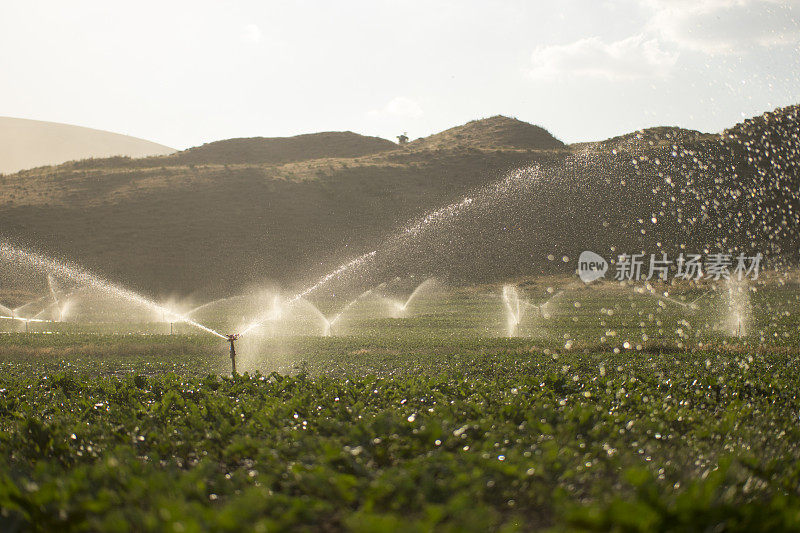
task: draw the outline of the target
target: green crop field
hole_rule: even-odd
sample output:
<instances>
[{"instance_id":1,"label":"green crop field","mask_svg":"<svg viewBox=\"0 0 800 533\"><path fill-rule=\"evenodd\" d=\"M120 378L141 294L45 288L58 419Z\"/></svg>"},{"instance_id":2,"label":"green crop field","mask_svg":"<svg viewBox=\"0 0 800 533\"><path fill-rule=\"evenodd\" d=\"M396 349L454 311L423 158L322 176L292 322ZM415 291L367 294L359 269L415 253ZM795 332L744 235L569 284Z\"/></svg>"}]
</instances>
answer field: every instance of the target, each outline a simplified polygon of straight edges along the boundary
<instances>
[{"instance_id":1,"label":"green crop field","mask_svg":"<svg viewBox=\"0 0 800 533\"><path fill-rule=\"evenodd\" d=\"M239 341L241 374L231 377L226 342L205 334L163 334L164 324L151 326L153 334L102 334L99 325L72 325L56 333L8 333L0 335L0 516L3 530L136 531L151 530L196 531L352 530L357 531L617 530L624 531L790 530L800 528L800 414L796 285L765 285L750 293L743 322L727 330L723 291L712 292L696 310L613 285L566 290L543 311L536 306L556 292L543 285L519 285L522 312L511 339L501 288L459 289L430 296L404 317L378 317L369 304L325 337L309 329L307 334L264 332ZM705 287L670 292L667 298L686 303L706 293Z\"/></svg>"}]
</instances>

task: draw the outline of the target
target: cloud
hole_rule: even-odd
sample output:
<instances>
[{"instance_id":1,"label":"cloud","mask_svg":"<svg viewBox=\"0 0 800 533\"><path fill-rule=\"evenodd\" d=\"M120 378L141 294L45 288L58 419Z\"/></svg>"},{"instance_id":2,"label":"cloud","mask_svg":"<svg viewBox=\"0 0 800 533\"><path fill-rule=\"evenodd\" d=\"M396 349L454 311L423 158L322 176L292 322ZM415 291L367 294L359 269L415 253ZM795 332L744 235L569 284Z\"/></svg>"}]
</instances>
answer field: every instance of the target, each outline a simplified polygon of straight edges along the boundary
<instances>
[{"instance_id":1,"label":"cloud","mask_svg":"<svg viewBox=\"0 0 800 533\"><path fill-rule=\"evenodd\" d=\"M253 44L257 44L263 41L263 34L260 28L255 24L248 24L244 26L242 31L241 36L242 41L248 43Z\"/></svg>"},{"instance_id":2,"label":"cloud","mask_svg":"<svg viewBox=\"0 0 800 533\"><path fill-rule=\"evenodd\" d=\"M648 33L687 49L713 54L739 53L747 48L793 45L800 43L800 25L796 20L800 5L800 1L795 0L642 0L643 4L652 10L653 15L646 28Z\"/></svg>"},{"instance_id":3,"label":"cloud","mask_svg":"<svg viewBox=\"0 0 800 533\"><path fill-rule=\"evenodd\" d=\"M567 77L586 77L603 78L611 80L627 80L667 76L677 60L677 53L666 51L658 40L641 33L615 42L606 43L595 37L581 39L570 44L562 45L539 46L532 54L532 64L528 74L535 79L549 80Z\"/></svg>"},{"instance_id":4,"label":"cloud","mask_svg":"<svg viewBox=\"0 0 800 533\"><path fill-rule=\"evenodd\" d=\"M389 101L386 105L379 109L369 110L369 115L373 117L383 117L388 116L406 118L419 118L424 114L422 109L419 104L415 101L406 97L398 96Z\"/></svg>"},{"instance_id":5,"label":"cloud","mask_svg":"<svg viewBox=\"0 0 800 533\"><path fill-rule=\"evenodd\" d=\"M769 48L781 46L800 46L800 0L638 0L650 13L650 17L640 33L614 42L605 42L595 37L581 39L568 44L541 46L533 51L529 73L533 79L546 80L581 77L604 78L610 80L627 80L663 77L669 75L676 63L681 51L695 51L711 55L740 53L757 48Z\"/></svg>"}]
</instances>

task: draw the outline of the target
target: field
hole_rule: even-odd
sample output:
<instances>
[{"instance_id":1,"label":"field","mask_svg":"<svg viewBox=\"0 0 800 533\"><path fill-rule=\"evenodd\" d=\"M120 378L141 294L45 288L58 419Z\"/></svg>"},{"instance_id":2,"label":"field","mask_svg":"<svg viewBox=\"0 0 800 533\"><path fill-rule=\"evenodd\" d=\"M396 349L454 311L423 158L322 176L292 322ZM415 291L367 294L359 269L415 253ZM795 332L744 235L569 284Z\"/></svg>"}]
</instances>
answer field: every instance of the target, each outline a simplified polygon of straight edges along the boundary
<instances>
[{"instance_id":1,"label":"field","mask_svg":"<svg viewBox=\"0 0 800 533\"><path fill-rule=\"evenodd\" d=\"M787 530L800 528L800 456L797 284L764 284L743 303L714 290L698 310L636 292L610 286L568 289L539 314L529 311L559 293L533 283L515 289L523 309L513 338L506 337L509 319L500 287L456 290L423 299L407 317L381 318L365 310L332 336L264 335L242 347L244 374L231 377L224 341L194 334L102 334L97 331L0 335L0 512L4 530L243 530L466 531L551 529L556 530ZM685 304L708 292L708 287L675 288L668 297ZM730 328L731 309L740 311L740 319Z\"/></svg>"}]
</instances>

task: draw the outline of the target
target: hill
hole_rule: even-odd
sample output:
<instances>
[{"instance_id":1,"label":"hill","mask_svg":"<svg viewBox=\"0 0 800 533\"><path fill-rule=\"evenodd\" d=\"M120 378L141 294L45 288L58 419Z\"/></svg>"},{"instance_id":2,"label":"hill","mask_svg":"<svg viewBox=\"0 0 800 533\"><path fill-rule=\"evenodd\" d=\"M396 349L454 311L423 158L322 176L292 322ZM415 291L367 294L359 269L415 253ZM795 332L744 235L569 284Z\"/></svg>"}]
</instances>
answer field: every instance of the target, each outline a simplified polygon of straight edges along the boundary
<instances>
[{"instance_id":1,"label":"hill","mask_svg":"<svg viewBox=\"0 0 800 533\"><path fill-rule=\"evenodd\" d=\"M385 139L360 135L348 132L327 132L301 135L282 138L265 138L261 137L232 139L214 142L180 152L171 157L169 163L188 164L281 164L296 161L325 158L350 158L368 155L397 148L396 144Z\"/></svg>"},{"instance_id":2,"label":"hill","mask_svg":"<svg viewBox=\"0 0 800 533\"><path fill-rule=\"evenodd\" d=\"M365 287L390 275L431 274L455 280L487 280L539 273L567 272L575 267L570 261L586 248L602 253L689 249L757 250L780 260L798 261L797 215L800 211L800 155L796 115L783 111L737 126L720 136L662 127L596 143L565 147L540 128L502 117L475 121L403 147L349 133L302 136L279 141L266 139L223 141L172 155L140 159L114 158L73 162L0 177L0 231L17 242L35 243L40 250L72 259L149 294L201 292L204 296L227 296L253 283L276 282L287 290L302 287L366 251L384 249L357 278L342 281ZM460 206L426 218L423 225L409 230L404 224L452 202ZM779 159L767 157L779 137ZM294 147L283 153L274 150L278 142ZM347 149L333 147L340 139Z\"/></svg>"},{"instance_id":3,"label":"hill","mask_svg":"<svg viewBox=\"0 0 800 533\"><path fill-rule=\"evenodd\" d=\"M105 131L65 124L7 117L0 117L0 173L10 173L25 169L62 163L67 161L118 156L141 157L174 153L174 149L142 139Z\"/></svg>"},{"instance_id":4,"label":"hill","mask_svg":"<svg viewBox=\"0 0 800 533\"><path fill-rule=\"evenodd\" d=\"M673 145L687 145L704 141L712 141L720 139L720 135L707 133L676 127L661 127L648 128L597 142L576 143L570 147L574 149L587 148L598 150L624 150L629 151L644 150Z\"/></svg>"},{"instance_id":5,"label":"hill","mask_svg":"<svg viewBox=\"0 0 800 533\"><path fill-rule=\"evenodd\" d=\"M554 137L544 128L512 118L498 115L492 117L473 121L409 143L410 147L417 149L450 149L468 147L472 148L497 149L550 150L565 148L564 143Z\"/></svg>"}]
</instances>

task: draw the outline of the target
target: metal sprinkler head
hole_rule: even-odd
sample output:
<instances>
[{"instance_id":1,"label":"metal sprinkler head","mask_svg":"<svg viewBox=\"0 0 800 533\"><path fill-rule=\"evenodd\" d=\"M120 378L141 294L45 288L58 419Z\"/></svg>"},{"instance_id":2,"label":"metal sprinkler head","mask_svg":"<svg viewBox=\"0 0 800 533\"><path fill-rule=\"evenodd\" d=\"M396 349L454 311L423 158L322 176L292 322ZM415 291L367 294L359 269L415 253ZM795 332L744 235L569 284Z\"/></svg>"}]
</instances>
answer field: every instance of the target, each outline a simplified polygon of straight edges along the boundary
<instances>
[{"instance_id":1,"label":"metal sprinkler head","mask_svg":"<svg viewBox=\"0 0 800 533\"><path fill-rule=\"evenodd\" d=\"M226 337L230 345L230 354L232 369L232 375L236 375L236 362L235 341L241 336L238 334L230 334Z\"/></svg>"}]
</instances>

